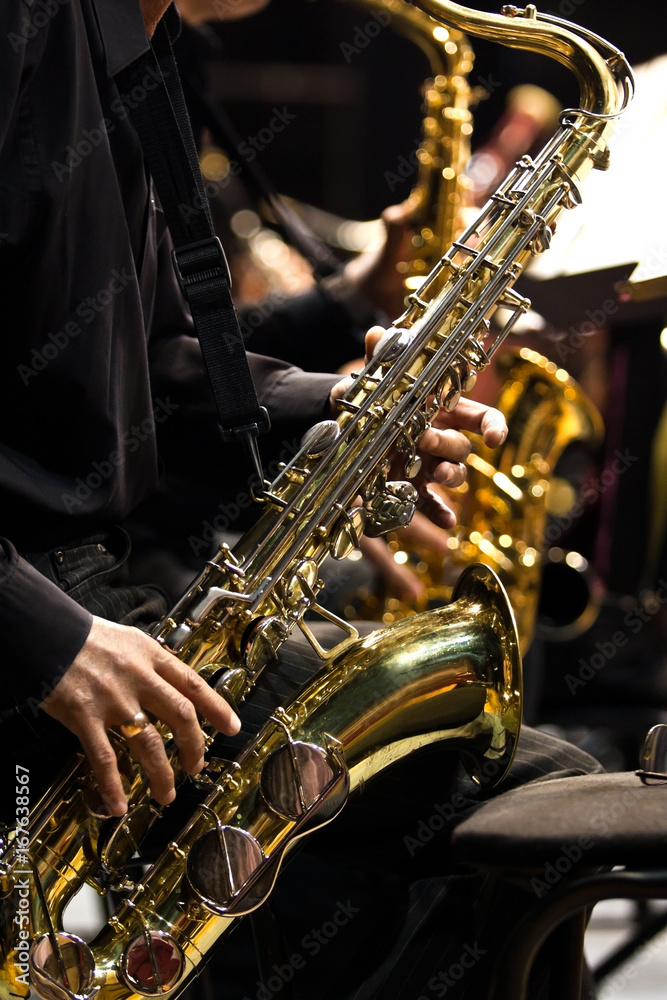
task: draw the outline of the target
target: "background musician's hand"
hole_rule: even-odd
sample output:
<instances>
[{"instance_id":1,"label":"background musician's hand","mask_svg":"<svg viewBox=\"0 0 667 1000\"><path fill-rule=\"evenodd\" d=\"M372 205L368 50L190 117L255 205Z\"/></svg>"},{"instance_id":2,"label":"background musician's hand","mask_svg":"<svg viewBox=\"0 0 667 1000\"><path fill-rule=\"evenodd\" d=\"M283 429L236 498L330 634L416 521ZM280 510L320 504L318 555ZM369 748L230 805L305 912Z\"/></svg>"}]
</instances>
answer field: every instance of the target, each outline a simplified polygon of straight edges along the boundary
<instances>
[{"instance_id":1,"label":"background musician's hand","mask_svg":"<svg viewBox=\"0 0 667 1000\"><path fill-rule=\"evenodd\" d=\"M207 21L226 20L233 21L247 17L259 12L267 6L269 0L177 0L177 7L182 17L187 23L195 25Z\"/></svg>"},{"instance_id":2,"label":"background musician's hand","mask_svg":"<svg viewBox=\"0 0 667 1000\"><path fill-rule=\"evenodd\" d=\"M103 800L111 815L122 816L128 808L115 755L107 734L108 730L131 722L138 713L147 713L168 725L178 746L181 766L188 773L197 774L204 765L204 741L197 717L197 711L220 731L233 735L240 727L240 722L228 704L194 671L140 630L117 624L95 617L87 641L54 689L42 703L41 708L62 723L78 737L89 761ZM170 803L175 795L173 774L162 739L152 724L127 737L133 755L140 763L149 779L152 797L162 804Z\"/></svg>"},{"instance_id":3,"label":"background musician's hand","mask_svg":"<svg viewBox=\"0 0 667 1000\"><path fill-rule=\"evenodd\" d=\"M381 218L384 225L385 237L381 246L374 250L369 250L350 260L344 267L345 275L362 295L393 320L403 313L406 293L403 275L396 269L399 262L409 260L411 255L410 242L414 232L412 216L414 207L409 200L389 207L383 211Z\"/></svg>"},{"instance_id":4,"label":"background musician's hand","mask_svg":"<svg viewBox=\"0 0 667 1000\"><path fill-rule=\"evenodd\" d=\"M368 558L383 581L389 593L412 606L425 598L425 584L422 577L410 563L400 563L395 560L395 553L388 545L384 538L373 538L362 536L359 547L364 556ZM437 556L443 560L448 551L448 533L435 525L417 510L409 525L397 530L396 537L402 549L409 551L427 551L431 557Z\"/></svg>"}]
</instances>

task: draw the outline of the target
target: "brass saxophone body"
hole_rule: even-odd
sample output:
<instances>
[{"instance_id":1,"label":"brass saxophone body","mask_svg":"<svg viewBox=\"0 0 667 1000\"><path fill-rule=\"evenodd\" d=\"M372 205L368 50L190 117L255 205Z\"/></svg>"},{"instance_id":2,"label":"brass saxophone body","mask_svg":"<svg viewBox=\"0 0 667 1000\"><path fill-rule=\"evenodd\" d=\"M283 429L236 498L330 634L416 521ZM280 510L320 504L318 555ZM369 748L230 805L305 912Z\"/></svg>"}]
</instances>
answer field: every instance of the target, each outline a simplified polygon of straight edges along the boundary
<instances>
[{"instance_id":1,"label":"brass saxophone body","mask_svg":"<svg viewBox=\"0 0 667 1000\"><path fill-rule=\"evenodd\" d=\"M334 656L328 668L280 707L238 759L210 783L211 791L182 831L138 883L120 876L117 865L129 846L117 836L114 853L90 837L94 817L85 800L96 791L88 776L80 773L80 784L54 790L54 808L36 816L32 832L32 875L21 881L39 885L39 898L32 905L33 942L29 964L31 984L40 996L53 1000L84 998L135 998L166 994L184 987L215 942L268 897L285 856L301 838L334 818L353 792L396 760L438 741L465 755L472 776L491 785L504 776L511 760L521 719L521 667L513 616L505 594L493 573L483 566L471 568L457 587L452 604L414 620L379 631ZM107 885L126 896L104 929L90 945L60 930L63 908L84 879L95 885L99 877L94 847L103 859ZM4 984L12 983L9 955L3 970ZM69 992L62 989L64 966Z\"/></svg>"},{"instance_id":2,"label":"brass saxophone body","mask_svg":"<svg viewBox=\"0 0 667 1000\"><path fill-rule=\"evenodd\" d=\"M300 628L324 660L321 672L269 721L234 764L208 762L208 797L140 882L131 882L122 871L159 815L145 779L122 739L113 737L127 785L129 812L121 821L105 818L85 759L77 761L31 813L28 830L12 831L0 859L0 887L6 917L0 941L1 997L26 996L31 986L44 1000L126 1000L177 994L233 919L260 904L269 891L282 858L304 833L335 815L352 789L391 761L436 740L459 744L478 780L499 781L510 763L520 715L520 663L511 611L499 582L487 567L470 569L457 587L454 605L359 643L350 625L344 643L323 651L303 615L318 609L319 567L326 555L345 556L364 532L377 535L409 522L418 497L411 483L387 481L390 453L404 452L408 479L419 470L418 441L440 405L455 407L462 389L469 388L529 303L512 289L525 263L548 246L558 212L579 204L578 185L593 167L607 167L607 137L629 94L631 75L619 52L555 19L507 7L504 16L483 15L444 0L426 0L421 6L454 27L559 57L582 81L582 108L565 114L561 129L535 161L524 158L416 292L340 403L340 416L309 430L298 453L257 496L265 511L232 551L224 545L154 633L156 638L238 705L294 628ZM111 886L125 898L90 945L63 931L63 908L85 881L104 894ZM512 316L502 330L491 332L487 319L502 304ZM158 723L177 779L183 780L171 734ZM28 938L17 939L11 906L26 918Z\"/></svg>"}]
</instances>

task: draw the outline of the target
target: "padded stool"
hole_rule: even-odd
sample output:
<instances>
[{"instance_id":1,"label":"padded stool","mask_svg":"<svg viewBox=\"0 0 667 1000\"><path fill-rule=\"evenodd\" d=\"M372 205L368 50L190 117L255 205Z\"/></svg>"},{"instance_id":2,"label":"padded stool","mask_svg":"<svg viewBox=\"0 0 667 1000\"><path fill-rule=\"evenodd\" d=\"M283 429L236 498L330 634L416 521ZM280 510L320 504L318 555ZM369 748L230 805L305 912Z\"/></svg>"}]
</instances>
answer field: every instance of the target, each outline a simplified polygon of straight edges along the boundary
<instances>
[{"instance_id":1,"label":"padded stool","mask_svg":"<svg viewBox=\"0 0 667 1000\"><path fill-rule=\"evenodd\" d=\"M582 988L583 954L586 909L603 898L667 899L667 783L647 786L632 772L581 775L537 782L498 795L457 826L451 840L456 859L532 888L536 899L503 943L486 1000L524 1000L533 961L546 940L554 957L551 968L551 996L560 1000L580 1000ZM625 870L598 874L601 868L624 866Z\"/></svg>"}]
</instances>

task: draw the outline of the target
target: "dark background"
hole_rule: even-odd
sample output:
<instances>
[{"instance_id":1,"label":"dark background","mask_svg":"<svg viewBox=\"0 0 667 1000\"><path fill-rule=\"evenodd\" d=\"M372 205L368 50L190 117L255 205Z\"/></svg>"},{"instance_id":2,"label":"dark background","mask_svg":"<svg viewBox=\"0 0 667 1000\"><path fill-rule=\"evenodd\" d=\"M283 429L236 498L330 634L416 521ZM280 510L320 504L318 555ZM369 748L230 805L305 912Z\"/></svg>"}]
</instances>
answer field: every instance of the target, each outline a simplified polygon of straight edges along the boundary
<instances>
[{"instance_id":1,"label":"dark background","mask_svg":"<svg viewBox=\"0 0 667 1000\"><path fill-rule=\"evenodd\" d=\"M402 200L410 192L411 178L391 191L383 174L396 171L402 156L408 157L418 142L421 128L420 87L430 70L423 54L388 25L361 47L358 43L372 16L372 9L344 0L274 0L264 12L240 22L215 22L211 27L221 56L209 67L210 85L228 109L243 137L255 135L270 121L273 107L285 107L297 117L257 157L281 191L353 219L376 217L385 205ZM492 95L476 109L473 147L480 144L503 110L506 92L518 82L535 82L554 92L567 107L576 102L579 94L573 76L553 61L472 38L476 59L469 81L473 86L492 82ZM620 0L552 0L546 12L565 17L595 31L625 51L631 62L637 64L667 50L667 5L640 0L630 5ZM468 5L480 10L499 10L499 6L476 2Z\"/></svg>"}]
</instances>

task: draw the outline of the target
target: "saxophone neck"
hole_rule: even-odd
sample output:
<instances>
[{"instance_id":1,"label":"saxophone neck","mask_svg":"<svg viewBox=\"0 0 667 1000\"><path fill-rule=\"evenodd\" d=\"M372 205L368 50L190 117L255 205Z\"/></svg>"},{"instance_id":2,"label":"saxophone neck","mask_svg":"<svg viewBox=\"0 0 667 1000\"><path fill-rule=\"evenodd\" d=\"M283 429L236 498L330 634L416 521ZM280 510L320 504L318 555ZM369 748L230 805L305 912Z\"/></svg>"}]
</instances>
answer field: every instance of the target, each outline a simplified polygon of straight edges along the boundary
<instances>
[{"instance_id":1,"label":"saxophone neck","mask_svg":"<svg viewBox=\"0 0 667 1000\"><path fill-rule=\"evenodd\" d=\"M441 22L433 19L426 11L403 0L363 0L365 5L384 12L391 18L391 26L420 48L429 61L433 77L444 76L450 78L467 76L473 68L474 55L466 35L457 29L444 27Z\"/></svg>"},{"instance_id":2,"label":"saxophone neck","mask_svg":"<svg viewBox=\"0 0 667 1000\"><path fill-rule=\"evenodd\" d=\"M623 54L600 37L565 20L546 14L539 14L533 4L521 9L507 4L499 15L476 11L446 0L407 0L435 19L476 36L514 48L523 49L555 59L572 72L578 80L581 93L581 110L603 120L616 118L629 102L634 86L632 72Z\"/></svg>"}]
</instances>

